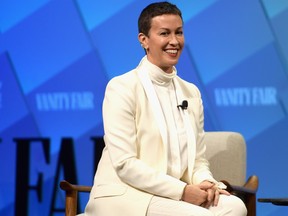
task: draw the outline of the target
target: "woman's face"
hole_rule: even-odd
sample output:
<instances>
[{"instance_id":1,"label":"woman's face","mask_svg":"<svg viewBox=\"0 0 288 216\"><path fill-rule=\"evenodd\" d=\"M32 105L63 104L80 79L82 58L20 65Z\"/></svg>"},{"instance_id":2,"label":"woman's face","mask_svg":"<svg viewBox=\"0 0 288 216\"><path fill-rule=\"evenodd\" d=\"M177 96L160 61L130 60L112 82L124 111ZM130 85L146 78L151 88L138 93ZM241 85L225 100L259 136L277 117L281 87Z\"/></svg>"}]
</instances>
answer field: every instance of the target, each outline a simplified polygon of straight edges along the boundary
<instances>
[{"instance_id":1,"label":"woman's face","mask_svg":"<svg viewBox=\"0 0 288 216\"><path fill-rule=\"evenodd\" d=\"M164 14L166 15L157 16L152 18L150 31L147 36L142 33L140 33L138 37L140 42L146 50L148 60L159 67L164 71L168 73L172 73L172 67L177 64L179 58L183 48L184 44L183 24L180 16L171 14Z\"/></svg>"}]
</instances>

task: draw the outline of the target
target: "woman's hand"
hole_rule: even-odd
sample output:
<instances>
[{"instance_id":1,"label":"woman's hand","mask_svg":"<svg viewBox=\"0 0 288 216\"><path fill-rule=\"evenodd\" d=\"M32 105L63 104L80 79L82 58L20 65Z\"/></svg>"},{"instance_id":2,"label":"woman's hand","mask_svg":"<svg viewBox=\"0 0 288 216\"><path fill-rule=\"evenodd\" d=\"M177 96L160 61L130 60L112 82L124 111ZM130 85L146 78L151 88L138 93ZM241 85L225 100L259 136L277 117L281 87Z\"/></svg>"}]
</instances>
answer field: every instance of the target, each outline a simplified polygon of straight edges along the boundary
<instances>
[{"instance_id":1,"label":"woman's hand","mask_svg":"<svg viewBox=\"0 0 288 216\"><path fill-rule=\"evenodd\" d=\"M214 183L212 183L208 181L204 181L198 185L186 185L186 186L183 193L182 200L190 203L193 204L207 208L211 206L217 206L219 201L220 194L224 194L229 195L231 194L225 190L218 188L218 186Z\"/></svg>"},{"instance_id":2,"label":"woman's hand","mask_svg":"<svg viewBox=\"0 0 288 216\"><path fill-rule=\"evenodd\" d=\"M196 205L200 206L202 203L206 202L208 194L208 192L200 188L200 185L186 185L183 192L182 199L183 201Z\"/></svg>"},{"instance_id":3,"label":"woman's hand","mask_svg":"<svg viewBox=\"0 0 288 216\"><path fill-rule=\"evenodd\" d=\"M202 203L201 207L202 206L206 208L208 208L211 206L217 206L219 201L220 194L230 195L231 194L227 191L223 189L221 189L214 183L212 183L208 181L203 181L203 182L199 184L199 185L201 189L206 191L207 193L207 198L206 202Z\"/></svg>"}]
</instances>

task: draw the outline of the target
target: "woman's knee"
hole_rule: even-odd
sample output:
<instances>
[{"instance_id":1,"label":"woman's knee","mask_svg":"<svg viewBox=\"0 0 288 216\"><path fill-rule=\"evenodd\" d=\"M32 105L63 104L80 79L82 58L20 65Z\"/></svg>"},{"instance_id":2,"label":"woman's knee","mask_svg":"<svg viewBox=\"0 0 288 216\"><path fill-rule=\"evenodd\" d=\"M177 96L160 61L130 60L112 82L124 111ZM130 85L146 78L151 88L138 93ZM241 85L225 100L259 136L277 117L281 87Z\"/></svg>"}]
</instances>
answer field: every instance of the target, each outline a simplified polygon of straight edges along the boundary
<instances>
[{"instance_id":1,"label":"woman's knee","mask_svg":"<svg viewBox=\"0 0 288 216\"><path fill-rule=\"evenodd\" d=\"M239 216L246 216L247 214L247 209L244 203L239 197L232 195L227 197L226 198L225 203L222 204L226 206L231 209L230 210L231 214L228 215Z\"/></svg>"},{"instance_id":2,"label":"woman's knee","mask_svg":"<svg viewBox=\"0 0 288 216\"><path fill-rule=\"evenodd\" d=\"M234 198L234 203L233 207L234 205L233 212L236 213L232 215L246 216L247 214L247 209L243 201L239 198L235 196L233 196Z\"/></svg>"},{"instance_id":3,"label":"woman's knee","mask_svg":"<svg viewBox=\"0 0 288 216\"><path fill-rule=\"evenodd\" d=\"M204 212L200 215L203 216L215 216L213 212L212 214L212 212L208 210ZM194 213L193 216L195 215ZM196 215L198 216L198 214Z\"/></svg>"}]
</instances>

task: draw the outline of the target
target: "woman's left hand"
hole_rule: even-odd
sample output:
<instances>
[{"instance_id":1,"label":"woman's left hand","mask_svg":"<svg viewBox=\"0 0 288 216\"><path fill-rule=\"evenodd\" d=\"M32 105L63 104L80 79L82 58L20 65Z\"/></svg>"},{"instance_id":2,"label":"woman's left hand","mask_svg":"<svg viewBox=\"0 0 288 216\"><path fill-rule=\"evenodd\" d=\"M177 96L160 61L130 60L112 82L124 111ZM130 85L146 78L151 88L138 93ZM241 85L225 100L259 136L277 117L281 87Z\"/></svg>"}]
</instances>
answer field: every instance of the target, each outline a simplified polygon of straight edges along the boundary
<instances>
[{"instance_id":1,"label":"woman's left hand","mask_svg":"<svg viewBox=\"0 0 288 216\"><path fill-rule=\"evenodd\" d=\"M207 201L201 204L203 205L200 206L207 208L209 208L211 206L217 206L219 201L220 194L230 195L231 194L227 191L218 187L216 184L208 181L203 181L200 185L201 189L206 190L208 194L207 199Z\"/></svg>"}]
</instances>

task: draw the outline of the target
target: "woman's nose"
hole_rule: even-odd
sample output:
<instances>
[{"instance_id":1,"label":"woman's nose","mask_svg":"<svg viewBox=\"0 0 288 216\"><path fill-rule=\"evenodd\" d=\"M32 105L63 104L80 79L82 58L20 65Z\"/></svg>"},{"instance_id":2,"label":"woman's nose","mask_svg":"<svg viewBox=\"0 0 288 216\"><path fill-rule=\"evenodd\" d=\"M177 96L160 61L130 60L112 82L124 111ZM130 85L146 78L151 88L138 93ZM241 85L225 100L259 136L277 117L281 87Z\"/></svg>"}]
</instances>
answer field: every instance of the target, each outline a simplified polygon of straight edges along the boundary
<instances>
[{"instance_id":1,"label":"woman's nose","mask_svg":"<svg viewBox=\"0 0 288 216\"><path fill-rule=\"evenodd\" d=\"M173 34L171 34L171 37L169 43L174 45L178 45L179 43L179 37L178 39L177 35Z\"/></svg>"}]
</instances>

